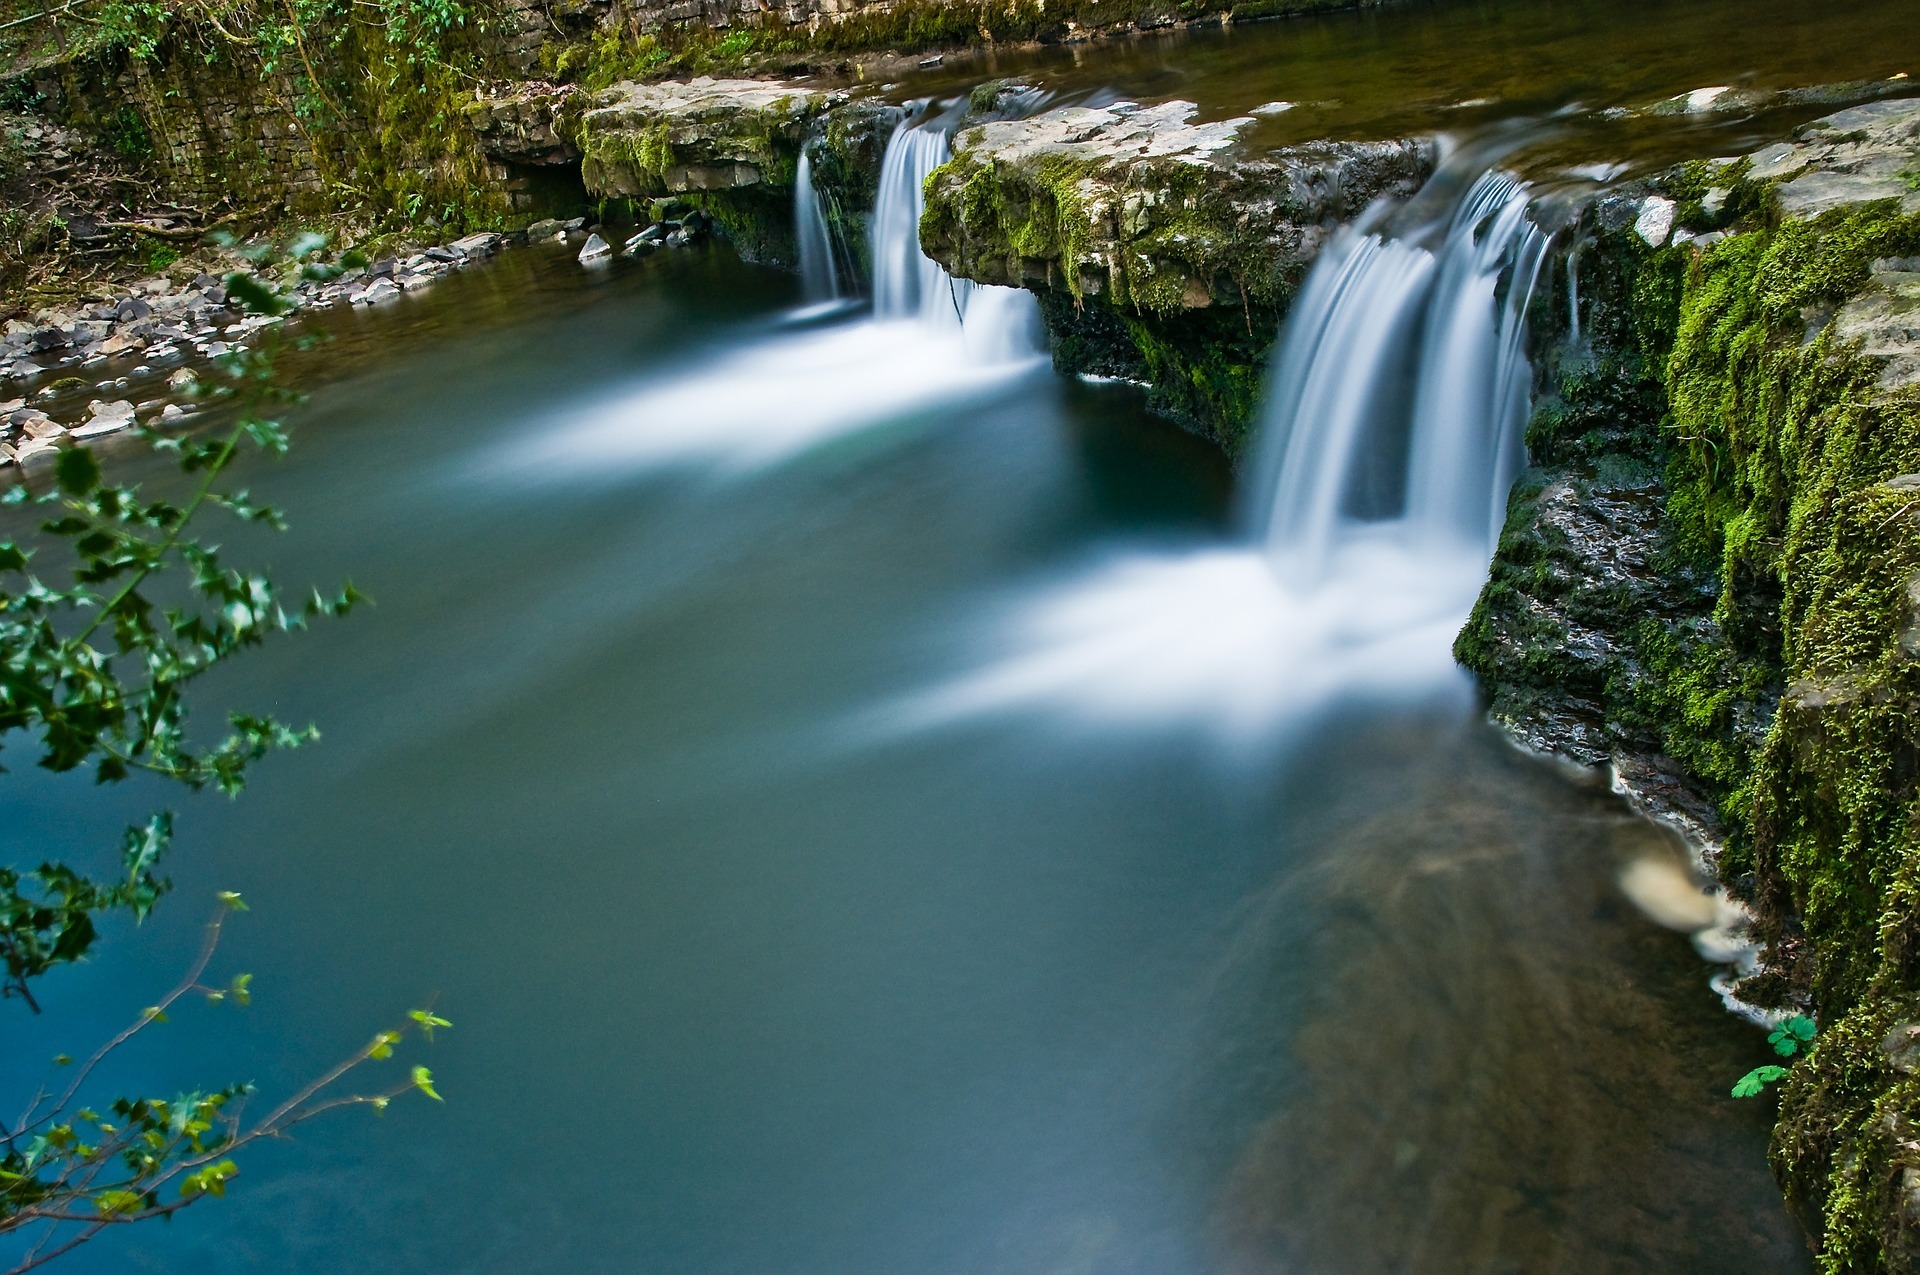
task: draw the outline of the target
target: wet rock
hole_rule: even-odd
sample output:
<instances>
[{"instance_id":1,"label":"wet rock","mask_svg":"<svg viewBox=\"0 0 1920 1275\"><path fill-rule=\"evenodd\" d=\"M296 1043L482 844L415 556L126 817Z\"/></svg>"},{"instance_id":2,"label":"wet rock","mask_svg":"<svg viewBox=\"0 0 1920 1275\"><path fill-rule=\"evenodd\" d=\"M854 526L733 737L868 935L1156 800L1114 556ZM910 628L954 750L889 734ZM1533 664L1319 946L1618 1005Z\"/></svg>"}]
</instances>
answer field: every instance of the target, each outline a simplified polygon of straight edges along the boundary
<instances>
[{"instance_id":1,"label":"wet rock","mask_svg":"<svg viewBox=\"0 0 1920 1275\"><path fill-rule=\"evenodd\" d=\"M375 280L357 299L359 303L370 306L390 300L400 295L401 290L392 279L383 277Z\"/></svg>"},{"instance_id":2,"label":"wet rock","mask_svg":"<svg viewBox=\"0 0 1920 1275\"><path fill-rule=\"evenodd\" d=\"M609 244L597 233L589 236L578 255L578 260L583 264L593 264L603 262L610 258L612 250Z\"/></svg>"},{"instance_id":3,"label":"wet rock","mask_svg":"<svg viewBox=\"0 0 1920 1275\"><path fill-rule=\"evenodd\" d=\"M480 232L454 241L448 246L460 259L476 259L491 255L496 252L501 242L501 236L491 232Z\"/></svg>"},{"instance_id":4,"label":"wet rock","mask_svg":"<svg viewBox=\"0 0 1920 1275\"><path fill-rule=\"evenodd\" d=\"M529 240L536 240L549 239L563 232L564 228L564 223L557 219L548 218L534 222L528 227L526 232Z\"/></svg>"}]
</instances>

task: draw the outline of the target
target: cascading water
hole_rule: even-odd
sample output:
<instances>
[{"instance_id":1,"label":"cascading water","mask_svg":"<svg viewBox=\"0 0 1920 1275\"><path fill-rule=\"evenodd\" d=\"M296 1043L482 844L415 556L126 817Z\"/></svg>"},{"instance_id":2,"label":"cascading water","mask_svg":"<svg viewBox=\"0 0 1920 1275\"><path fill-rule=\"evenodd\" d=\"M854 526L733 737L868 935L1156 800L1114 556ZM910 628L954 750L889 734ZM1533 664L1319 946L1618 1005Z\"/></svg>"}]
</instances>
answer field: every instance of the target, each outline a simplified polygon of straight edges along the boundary
<instances>
[{"instance_id":1,"label":"cascading water","mask_svg":"<svg viewBox=\"0 0 1920 1275\"><path fill-rule=\"evenodd\" d=\"M881 320L914 320L937 329L963 329L970 352L993 361L1034 356L1040 349L1037 302L1022 289L988 286L954 278L924 254L919 245L919 223L924 210L924 185L927 177L950 157L949 136L938 125L905 121L895 128L884 154L872 225L874 313Z\"/></svg>"},{"instance_id":2,"label":"cascading water","mask_svg":"<svg viewBox=\"0 0 1920 1275\"><path fill-rule=\"evenodd\" d=\"M1531 373L1524 346L1526 312L1549 239L1530 219L1527 188L1486 164L1482 152L1457 152L1420 194L1399 210L1379 210L1328 245L1299 295L1279 345L1249 480L1245 538L1239 545L1183 554L1124 552L1023 599L1003 621L1004 654L980 671L919 699L895 721L931 725L982 712L1050 705L1101 718L1201 718L1238 735L1268 732L1338 695L1465 693L1450 647L1482 584L1519 460Z\"/></svg>"},{"instance_id":3,"label":"cascading water","mask_svg":"<svg viewBox=\"0 0 1920 1275\"><path fill-rule=\"evenodd\" d=\"M811 303L831 302L841 297L841 286L823 201L812 180L810 155L802 146L795 179L794 217L804 298Z\"/></svg>"},{"instance_id":4,"label":"cascading water","mask_svg":"<svg viewBox=\"0 0 1920 1275\"><path fill-rule=\"evenodd\" d=\"M1392 236L1364 228L1351 229L1330 245L1299 295L1280 348L1254 466L1254 527L1286 569L1312 571L1325 566L1341 540L1395 535L1407 553L1474 556L1483 568L1500 526L1519 455L1531 371L1524 352L1525 313L1548 238L1529 221L1527 189L1503 173L1486 172L1440 217Z\"/></svg>"},{"instance_id":5,"label":"cascading water","mask_svg":"<svg viewBox=\"0 0 1920 1275\"><path fill-rule=\"evenodd\" d=\"M543 473L616 474L622 466L708 465L731 471L757 470L786 460L835 437L885 424L928 405L990 395L1043 366L1037 301L1024 290L977 285L953 279L919 250L922 182L948 155L948 139L936 124L897 127L885 151L873 225L874 311L871 319L796 329L788 327L667 376L654 375L540 439ZM797 179L796 220L810 305L787 317L815 320L831 308L815 291L817 279L830 278L832 255L826 224L813 188L810 163L803 154Z\"/></svg>"}]
</instances>

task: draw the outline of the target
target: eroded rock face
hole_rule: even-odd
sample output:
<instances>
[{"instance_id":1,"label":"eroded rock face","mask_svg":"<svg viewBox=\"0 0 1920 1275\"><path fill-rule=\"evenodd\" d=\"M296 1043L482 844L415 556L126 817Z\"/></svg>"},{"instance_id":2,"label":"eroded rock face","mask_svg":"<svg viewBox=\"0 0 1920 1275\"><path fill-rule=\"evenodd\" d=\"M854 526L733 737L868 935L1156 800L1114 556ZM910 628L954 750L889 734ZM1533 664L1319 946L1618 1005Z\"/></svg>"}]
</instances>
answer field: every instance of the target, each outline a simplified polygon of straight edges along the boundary
<instances>
[{"instance_id":1,"label":"eroded rock face","mask_svg":"<svg viewBox=\"0 0 1920 1275\"><path fill-rule=\"evenodd\" d=\"M1251 117L1195 124L1196 105L1177 100L1161 104L1058 108L1024 120L993 121L962 129L954 138L954 158L929 180L921 246L952 273L984 282L1065 289L1077 297L1106 297L1111 304L1163 314L1213 306L1283 305L1331 229L1355 216L1380 194L1410 195L1431 171L1434 154L1429 142L1323 143L1255 156L1242 155L1237 139Z\"/></svg>"},{"instance_id":2,"label":"eroded rock face","mask_svg":"<svg viewBox=\"0 0 1920 1275\"><path fill-rule=\"evenodd\" d=\"M479 97L466 107L466 118L479 138L483 151L491 157L512 163L547 166L569 163L579 159L579 151L564 135L568 114L578 114L579 95L575 90L538 83L521 86L500 97Z\"/></svg>"},{"instance_id":3,"label":"eroded rock face","mask_svg":"<svg viewBox=\"0 0 1920 1275\"><path fill-rule=\"evenodd\" d=\"M760 186L791 187L799 149L811 124L830 108L848 102L848 95L770 81L697 79L691 81L617 85L594 98L578 125L583 179L590 194L638 197L734 190Z\"/></svg>"}]
</instances>

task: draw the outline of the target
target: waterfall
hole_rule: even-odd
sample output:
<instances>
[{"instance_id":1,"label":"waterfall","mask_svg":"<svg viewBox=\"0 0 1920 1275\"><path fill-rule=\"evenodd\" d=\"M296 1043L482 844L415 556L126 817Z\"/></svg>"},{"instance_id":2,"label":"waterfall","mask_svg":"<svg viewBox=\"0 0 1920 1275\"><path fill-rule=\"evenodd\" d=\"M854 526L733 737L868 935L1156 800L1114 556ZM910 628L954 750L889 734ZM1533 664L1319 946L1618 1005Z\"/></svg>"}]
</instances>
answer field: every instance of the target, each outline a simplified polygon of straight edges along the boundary
<instances>
[{"instance_id":1,"label":"waterfall","mask_svg":"<svg viewBox=\"0 0 1920 1275\"><path fill-rule=\"evenodd\" d=\"M1339 700L1362 696L1410 702L1449 695L1463 710L1471 693L1450 649L1482 586L1522 451L1531 375L1524 342L1527 310L1550 238L1530 220L1528 189L1491 166L1503 137L1478 146L1456 150L1423 190L1399 209L1378 208L1332 241L1308 274L1277 348L1248 481L1245 532L1236 542L1176 551L1119 548L1035 588L1010 607L981 644L993 652L976 670L888 708L887 730L917 730L989 713L1047 708L1102 725L1199 720L1231 747L1293 738L1304 719ZM1264 743L1241 754L1264 758Z\"/></svg>"},{"instance_id":2,"label":"waterfall","mask_svg":"<svg viewBox=\"0 0 1920 1275\"><path fill-rule=\"evenodd\" d=\"M804 144L800 152L796 176L794 213L804 297L807 302L816 303L837 300L842 294L823 202L812 181L810 158Z\"/></svg>"},{"instance_id":3,"label":"waterfall","mask_svg":"<svg viewBox=\"0 0 1920 1275\"><path fill-rule=\"evenodd\" d=\"M938 125L908 120L896 127L884 153L872 225L874 313L881 320L914 320L937 329L963 328L970 352L993 361L1031 357L1042 349L1036 301L1022 289L988 286L954 278L920 250L919 224L924 208L924 186L927 176L950 157L949 136Z\"/></svg>"},{"instance_id":4,"label":"waterfall","mask_svg":"<svg viewBox=\"0 0 1920 1275\"><path fill-rule=\"evenodd\" d=\"M1526 312L1548 239L1529 219L1527 188L1499 171L1486 171L1456 200L1422 198L1404 210L1408 226L1355 226L1331 243L1300 292L1277 354L1255 462L1254 529L1282 569L1303 580L1324 577L1331 555L1355 537L1392 540L1419 557L1459 553L1483 566L1491 554L1520 457L1531 373L1524 346ZM1443 195L1449 174L1441 175L1430 190Z\"/></svg>"}]
</instances>

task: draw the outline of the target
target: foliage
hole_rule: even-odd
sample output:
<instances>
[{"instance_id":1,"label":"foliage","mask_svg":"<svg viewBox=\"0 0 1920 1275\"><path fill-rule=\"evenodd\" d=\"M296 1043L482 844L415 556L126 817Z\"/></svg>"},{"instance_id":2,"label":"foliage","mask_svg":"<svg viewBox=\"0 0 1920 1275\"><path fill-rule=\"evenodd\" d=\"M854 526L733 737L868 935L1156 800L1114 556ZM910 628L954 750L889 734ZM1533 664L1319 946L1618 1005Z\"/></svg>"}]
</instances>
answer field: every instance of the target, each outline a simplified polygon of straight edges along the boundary
<instances>
[{"instance_id":1,"label":"foliage","mask_svg":"<svg viewBox=\"0 0 1920 1275\"><path fill-rule=\"evenodd\" d=\"M294 398L274 380L276 357L290 343L269 324L252 350L237 346L219 361L209 403L232 413L232 425L208 439L139 432L154 451L175 461L191 488L178 503L107 481L92 450L77 445L61 453L44 490L22 483L7 493L4 503L39 516L32 536L0 539L0 740L31 748L47 771L90 769L101 784L144 771L195 789L238 793L251 766L269 752L316 739L316 731L255 713L231 711L224 736L202 743L187 731L187 694L196 682L242 653L315 617L343 615L362 599L351 585L289 606L267 576L235 569L197 533L199 516L216 509L242 523L283 528L281 514L220 481L244 448L284 454L289 436L268 412ZM245 907L235 894L223 894L200 955L179 985L103 1046L61 1086L42 1088L16 1122L0 1127L0 1236L41 1228L19 1271L37 1265L112 1225L168 1215L204 1197L222 1195L237 1170L231 1154L325 1111L348 1105L384 1106L412 1089L437 1099L429 1072L417 1067L405 1083L368 1094L336 1094L334 1083L364 1064L386 1059L409 1030L430 1038L446 1021L421 1009L264 1115L247 1119L243 1084L167 1099L147 1097L95 1102L83 1091L102 1060L157 1023L185 996L245 1004L251 996L248 975L215 987L202 981L227 916ZM32 985L52 969L85 958L99 938L98 918L117 911L142 921L170 887L158 869L173 836L172 815L162 812L126 832L113 873L97 877L65 863L0 868L0 994L39 1010ZM227 279L228 294L258 316L278 316L285 308L281 296L250 273L235 273ZM292 253L296 267L324 241L304 236ZM270 248L249 252L257 267L269 265Z\"/></svg>"},{"instance_id":2,"label":"foliage","mask_svg":"<svg viewBox=\"0 0 1920 1275\"><path fill-rule=\"evenodd\" d=\"M349 1107L365 1107L380 1114L396 1099L414 1091L440 1102L429 1068L415 1064L404 1079L365 1093L341 1093L335 1086L370 1063L387 1060L409 1033L429 1040L452 1023L428 1009L418 1009L258 1117L249 1119L245 1105L254 1088L242 1083L170 1097L114 1098L103 1113L85 1100L83 1089L101 1063L148 1029L168 1022L177 1002L194 995L211 1004L251 1002L251 975L241 974L218 987L201 982L229 915L246 907L238 895L226 893L207 931L199 954L181 982L78 1066L64 1056L55 1060L56 1069L73 1068L71 1080L36 1091L20 1119L0 1130L0 1236L40 1232L10 1275L44 1265L113 1226L167 1217L205 1198L222 1198L240 1169L233 1157L257 1141L279 1137L316 1116Z\"/></svg>"}]
</instances>

